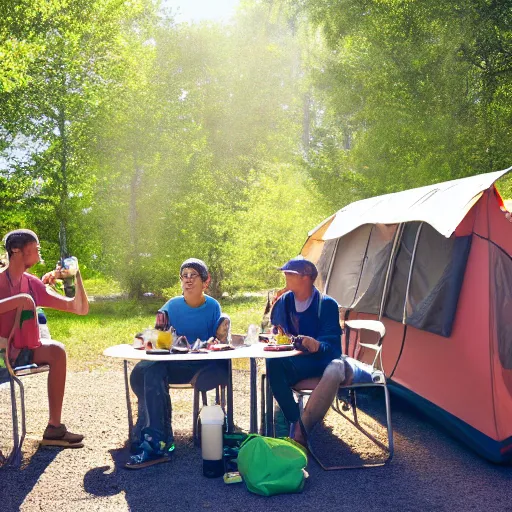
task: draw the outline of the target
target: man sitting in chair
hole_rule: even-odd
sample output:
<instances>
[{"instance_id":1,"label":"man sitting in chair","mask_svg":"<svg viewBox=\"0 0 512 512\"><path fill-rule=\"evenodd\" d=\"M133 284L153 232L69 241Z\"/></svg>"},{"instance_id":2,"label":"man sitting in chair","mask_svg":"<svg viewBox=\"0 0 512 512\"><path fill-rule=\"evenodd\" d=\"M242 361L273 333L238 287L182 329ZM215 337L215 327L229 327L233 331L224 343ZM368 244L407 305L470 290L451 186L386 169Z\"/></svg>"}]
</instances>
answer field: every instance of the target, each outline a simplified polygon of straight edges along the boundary
<instances>
[{"instance_id":1,"label":"man sitting in chair","mask_svg":"<svg viewBox=\"0 0 512 512\"><path fill-rule=\"evenodd\" d=\"M74 298L63 297L44 285L51 284L57 279L69 277L64 270L55 270L46 274L41 280L25 271L41 260L38 236L32 230L20 229L9 233L3 238L8 258L8 265L0 274L0 299L15 297L14 300L0 304L0 341L6 343L16 318L16 309L20 307L30 311L34 306L27 294L31 296L37 306L51 308L83 315L88 313L89 305L79 270L76 275L76 293ZM17 350L13 347L9 353L12 368L33 364L49 365L48 384L49 420L41 441L41 445L69 448L78 448L83 446L82 441L84 436L67 431L66 426L61 423L61 416L66 377L66 352L63 344L53 340L41 339L38 348ZM39 333L35 332L34 336L38 337Z\"/></svg>"},{"instance_id":2,"label":"man sitting in chair","mask_svg":"<svg viewBox=\"0 0 512 512\"><path fill-rule=\"evenodd\" d=\"M293 396L292 386L304 379L321 376L331 361L341 356L341 329L339 321L338 305L334 299L319 292L313 284L318 274L316 267L312 262L299 256L289 261L280 269L284 274L288 291L277 300L271 312L271 322L274 327L280 326L288 335L303 336L302 345L306 351L302 356L266 360L268 378L274 396L287 420L291 423L290 436L305 445L306 431L300 417L299 407Z\"/></svg>"},{"instance_id":3,"label":"man sitting in chair","mask_svg":"<svg viewBox=\"0 0 512 512\"><path fill-rule=\"evenodd\" d=\"M227 361L141 361L133 369L130 379L131 386L139 401L139 415L134 434L141 440L132 449L138 450L124 467L128 469L139 469L170 460L170 455L175 448L171 422L171 404L168 386L172 384L185 384L193 382L196 388L203 391L215 388L219 384L227 381ZM214 335L220 342L227 342L230 321L226 315L222 315L219 303L211 297L204 294L210 282L210 277L207 266L203 261L192 258L182 263L180 270L180 278L183 295L172 298L158 311L156 328L167 329L171 326L175 328L177 336L185 336L191 344L198 339L205 341Z\"/></svg>"}]
</instances>

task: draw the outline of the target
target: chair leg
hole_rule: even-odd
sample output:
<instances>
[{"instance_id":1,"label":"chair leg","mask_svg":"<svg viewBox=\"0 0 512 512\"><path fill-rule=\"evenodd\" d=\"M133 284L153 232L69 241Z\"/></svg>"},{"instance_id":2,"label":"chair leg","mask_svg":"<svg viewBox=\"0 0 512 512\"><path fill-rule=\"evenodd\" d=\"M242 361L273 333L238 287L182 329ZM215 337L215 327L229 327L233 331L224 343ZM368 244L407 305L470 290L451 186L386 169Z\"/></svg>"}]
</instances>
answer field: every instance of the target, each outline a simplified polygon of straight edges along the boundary
<instances>
[{"instance_id":1,"label":"chair leg","mask_svg":"<svg viewBox=\"0 0 512 512\"><path fill-rule=\"evenodd\" d=\"M24 421L25 423L24 404L24 392L23 385L19 379L11 375L10 380L11 403L12 415L13 437L13 448L11 454L7 457L6 464L9 465L19 466L21 463L21 454L22 444L25 434L25 428ZM20 441L19 430L18 417L16 396L15 389L15 384L18 384L20 390L22 422L22 436Z\"/></svg>"},{"instance_id":2,"label":"chair leg","mask_svg":"<svg viewBox=\"0 0 512 512\"><path fill-rule=\"evenodd\" d=\"M388 439L388 443L389 457L387 461L389 461L392 459L394 452L393 429L392 430L391 413L390 400L388 387L384 386L385 401L386 411L386 416Z\"/></svg>"},{"instance_id":3,"label":"chair leg","mask_svg":"<svg viewBox=\"0 0 512 512\"><path fill-rule=\"evenodd\" d=\"M198 446L200 442L200 436L198 427L199 411L199 391L194 387L193 410L193 441L194 445ZM204 401L204 396L203 399Z\"/></svg>"},{"instance_id":4,"label":"chair leg","mask_svg":"<svg viewBox=\"0 0 512 512\"><path fill-rule=\"evenodd\" d=\"M316 453L313 447L308 442L308 449L313 457L324 470L334 470L359 468L376 467L385 465L392 459L394 450L393 436L391 420L391 413L389 395L389 391L386 385L374 387L384 387L384 392L386 411L386 417L388 440L388 447L360 425L357 420L357 413L356 389L349 389L350 394L349 399L353 412L353 419L342 411L339 405L333 409L340 414L345 419L349 422L377 446L388 454L386 458L377 462L363 463L355 465L331 466L325 466ZM364 386L367 387L372 387L374 386Z\"/></svg>"},{"instance_id":5,"label":"chair leg","mask_svg":"<svg viewBox=\"0 0 512 512\"><path fill-rule=\"evenodd\" d=\"M232 361L228 359L228 372L227 395L227 407L226 405L227 413L227 433L234 433L234 423L233 400L233 389L232 366Z\"/></svg>"}]
</instances>

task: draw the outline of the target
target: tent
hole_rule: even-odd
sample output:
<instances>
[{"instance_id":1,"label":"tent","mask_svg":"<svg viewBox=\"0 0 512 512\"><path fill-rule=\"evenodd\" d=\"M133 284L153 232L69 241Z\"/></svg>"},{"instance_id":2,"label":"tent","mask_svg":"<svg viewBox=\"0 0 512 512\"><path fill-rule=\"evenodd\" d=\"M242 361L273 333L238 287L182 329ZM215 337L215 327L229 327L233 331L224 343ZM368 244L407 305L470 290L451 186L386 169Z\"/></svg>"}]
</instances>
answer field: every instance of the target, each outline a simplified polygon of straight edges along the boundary
<instances>
[{"instance_id":1,"label":"tent","mask_svg":"<svg viewBox=\"0 0 512 512\"><path fill-rule=\"evenodd\" d=\"M493 184L511 169L456 180L354 202L334 214L310 232L302 251L304 256L316 262L319 270L317 286L335 299L346 312L346 318L380 318L386 326L387 334L383 349L384 368L394 391L405 397L448 428L454 435L491 461L500 463L512 460L512 226L503 201ZM344 340L344 350L353 356L354 340Z\"/></svg>"}]
</instances>

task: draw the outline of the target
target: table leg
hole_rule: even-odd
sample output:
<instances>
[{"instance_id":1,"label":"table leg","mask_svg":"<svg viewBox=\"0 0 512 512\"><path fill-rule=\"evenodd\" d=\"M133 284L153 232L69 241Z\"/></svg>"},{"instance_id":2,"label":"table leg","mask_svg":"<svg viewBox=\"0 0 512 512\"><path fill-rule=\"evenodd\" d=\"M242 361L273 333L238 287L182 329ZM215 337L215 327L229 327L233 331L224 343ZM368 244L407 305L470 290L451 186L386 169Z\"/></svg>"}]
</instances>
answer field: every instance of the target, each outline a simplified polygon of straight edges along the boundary
<instances>
[{"instance_id":1,"label":"table leg","mask_svg":"<svg viewBox=\"0 0 512 512\"><path fill-rule=\"evenodd\" d=\"M131 441L133 433L133 419L131 403L130 396L130 392L128 374L128 361L124 359L124 368L125 390L126 402L127 406L128 426L128 440Z\"/></svg>"},{"instance_id":2,"label":"table leg","mask_svg":"<svg viewBox=\"0 0 512 512\"><path fill-rule=\"evenodd\" d=\"M266 394L266 412L265 417L266 421L265 430L265 435L271 437L275 437L274 426L274 402L272 390L270 386L269 380L267 375L265 390Z\"/></svg>"},{"instance_id":3,"label":"table leg","mask_svg":"<svg viewBox=\"0 0 512 512\"><path fill-rule=\"evenodd\" d=\"M230 358L228 361L228 373L227 396L227 413L228 429L228 433L232 433L234 430L234 421L233 416L234 418L233 407L233 390L232 367L232 361Z\"/></svg>"},{"instance_id":4,"label":"table leg","mask_svg":"<svg viewBox=\"0 0 512 512\"><path fill-rule=\"evenodd\" d=\"M259 393L260 391L260 415L259 434L265 436L266 434L266 402L266 374L262 374L261 376Z\"/></svg>"},{"instance_id":5,"label":"table leg","mask_svg":"<svg viewBox=\"0 0 512 512\"><path fill-rule=\"evenodd\" d=\"M257 367L255 358L250 358L250 433L257 433L257 373Z\"/></svg>"}]
</instances>

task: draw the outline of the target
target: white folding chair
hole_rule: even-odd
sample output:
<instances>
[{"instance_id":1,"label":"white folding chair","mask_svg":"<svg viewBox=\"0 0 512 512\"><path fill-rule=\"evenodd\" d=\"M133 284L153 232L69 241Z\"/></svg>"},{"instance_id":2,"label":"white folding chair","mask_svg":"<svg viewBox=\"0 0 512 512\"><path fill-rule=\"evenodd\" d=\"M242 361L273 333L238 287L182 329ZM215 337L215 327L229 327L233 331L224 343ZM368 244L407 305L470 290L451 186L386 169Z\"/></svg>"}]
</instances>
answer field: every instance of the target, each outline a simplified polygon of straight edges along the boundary
<instances>
[{"instance_id":1,"label":"white folding chair","mask_svg":"<svg viewBox=\"0 0 512 512\"><path fill-rule=\"evenodd\" d=\"M25 408L24 387L20 377L49 371L49 366L32 364L24 367L12 367L9 356L15 329L13 328L9 337L4 346L0 346L1 352L8 374L10 386L11 405L12 415L13 449L7 457L1 456L0 465L19 465L21 461L22 446L26 435L26 419ZM15 385L18 385L20 396L21 422L21 436L19 430L19 423ZM14 326L19 326L21 313L21 308L17 308ZM18 296L13 296L0 301L4 303L13 302ZM35 304L30 296L33 313L37 318Z\"/></svg>"},{"instance_id":2,"label":"white folding chair","mask_svg":"<svg viewBox=\"0 0 512 512\"><path fill-rule=\"evenodd\" d=\"M371 363L365 363L353 358L343 356L351 366L355 367L360 379L355 375L355 381L348 385L340 385L340 390L348 390L348 399L342 399L339 392L332 405L332 409L347 420L387 454L384 460L348 465L328 466L321 461L311 443L307 443L310 453L324 470L331 470L381 466L389 462L393 458L394 448L389 393L382 363L382 345L385 335L385 327L380 321L368 320L348 320L344 322L347 347L351 331L358 332L355 356L360 353L360 349L367 349L376 352ZM356 398L357 390L365 388L382 388L385 401L387 434L388 440L387 446L364 428L357 419L357 402ZM304 407L305 397L311 394L320 381L320 378L300 380L293 388L298 397L301 414ZM373 343L361 343L361 331L369 331L377 334L377 341ZM346 413L352 408L352 418Z\"/></svg>"}]
</instances>

